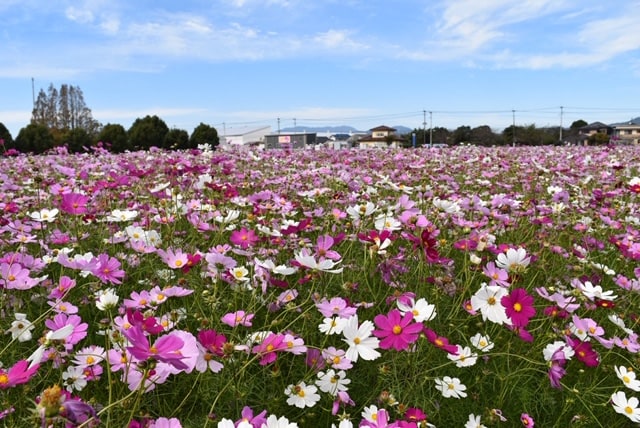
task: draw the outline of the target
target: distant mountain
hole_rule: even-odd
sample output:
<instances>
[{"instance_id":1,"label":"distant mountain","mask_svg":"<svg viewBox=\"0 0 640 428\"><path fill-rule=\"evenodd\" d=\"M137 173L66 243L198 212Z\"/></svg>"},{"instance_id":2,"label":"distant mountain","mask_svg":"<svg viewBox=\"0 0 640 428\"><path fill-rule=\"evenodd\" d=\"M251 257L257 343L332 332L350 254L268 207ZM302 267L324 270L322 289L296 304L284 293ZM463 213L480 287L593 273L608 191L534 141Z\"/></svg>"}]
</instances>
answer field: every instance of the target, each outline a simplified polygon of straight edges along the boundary
<instances>
[{"instance_id":1,"label":"distant mountain","mask_svg":"<svg viewBox=\"0 0 640 428\"><path fill-rule=\"evenodd\" d=\"M279 131L284 132L291 132L289 133L298 132L315 132L322 133L327 132L335 134L364 133L366 133L370 130L359 130L351 126L345 125L339 126L325 126L327 127L319 126L311 127L299 126L284 128ZM392 126L392 128L396 129L396 133L400 135L411 133L414 130L405 126L400 125Z\"/></svg>"},{"instance_id":2,"label":"distant mountain","mask_svg":"<svg viewBox=\"0 0 640 428\"><path fill-rule=\"evenodd\" d=\"M341 125L343 126L328 126L324 127L322 126L310 127L302 126L290 127L281 129L281 132L319 132L342 133L363 133L367 131L361 131L351 126Z\"/></svg>"},{"instance_id":3,"label":"distant mountain","mask_svg":"<svg viewBox=\"0 0 640 428\"><path fill-rule=\"evenodd\" d=\"M396 134L401 135L412 133L413 129L405 126L399 125L394 125L396 126L392 126L392 128L396 129Z\"/></svg>"}]
</instances>

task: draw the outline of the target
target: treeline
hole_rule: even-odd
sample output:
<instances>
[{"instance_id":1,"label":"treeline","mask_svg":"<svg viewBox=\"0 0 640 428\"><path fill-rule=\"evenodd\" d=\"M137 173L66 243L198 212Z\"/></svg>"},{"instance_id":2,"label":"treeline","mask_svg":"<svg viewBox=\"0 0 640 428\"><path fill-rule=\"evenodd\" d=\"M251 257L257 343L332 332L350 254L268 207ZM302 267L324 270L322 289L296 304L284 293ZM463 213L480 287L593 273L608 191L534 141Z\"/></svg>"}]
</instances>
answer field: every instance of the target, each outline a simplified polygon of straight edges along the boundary
<instances>
[{"instance_id":1,"label":"treeline","mask_svg":"<svg viewBox=\"0 0 640 428\"><path fill-rule=\"evenodd\" d=\"M579 135L579 129L588 125L584 120L576 120L568 129L563 127L561 135L560 127L549 127L539 128L534 125L520 126L511 126L506 128L500 133L496 133L487 125L472 128L468 126L461 126L452 131L442 127L438 127L431 129L415 129L410 133L405 135L405 146L413 145L413 134L415 134L416 146L427 145L431 143L451 145L470 144L479 146L524 145L529 146L562 144L567 142L575 143ZM607 144L609 140L609 135L598 133L589 137L589 145Z\"/></svg>"},{"instance_id":2,"label":"treeline","mask_svg":"<svg viewBox=\"0 0 640 428\"><path fill-rule=\"evenodd\" d=\"M174 128L170 129L162 119L155 115L136 119L128 130L119 124L110 124L103 125L93 118L91 110L86 105L82 91L79 87L64 84L58 89L51 84L46 92L41 89L35 101L30 124L21 129L15 139L3 123L0 123L0 153L44 153L57 147L65 147L70 152L74 153L87 151L96 146L118 153L126 151L145 150L154 147L166 149L195 149L200 145L207 144L215 148L220 143L217 129L201 122L190 135L186 130Z\"/></svg>"}]
</instances>

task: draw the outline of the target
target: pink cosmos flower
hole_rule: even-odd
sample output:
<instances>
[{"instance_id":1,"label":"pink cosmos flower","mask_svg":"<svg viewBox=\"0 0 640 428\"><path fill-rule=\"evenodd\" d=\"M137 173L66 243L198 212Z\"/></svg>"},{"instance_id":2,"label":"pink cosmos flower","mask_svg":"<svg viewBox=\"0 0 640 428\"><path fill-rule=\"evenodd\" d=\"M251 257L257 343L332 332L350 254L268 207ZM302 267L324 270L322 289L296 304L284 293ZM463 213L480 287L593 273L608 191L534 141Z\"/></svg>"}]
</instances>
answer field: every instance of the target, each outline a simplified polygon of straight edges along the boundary
<instances>
[{"instance_id":1,"label":"pink cosmos flower","mask_svg":"<svg viewBox=\"0 0 640 428\"><path fill-rule=\"evenodd\" d=\"M589 342L582 341L576 338L568 337L567 340L568 344L571 346L575 353L575 357L579 360L583 362L587 367L595 367L599 365L599 357L596 351L594 350Z\"/></svg>"},{"instance_id":2,"label":"pink cosmos flower","mask_svg":"<svg viewBox=\"0 0 640 428\"><path fill-rule=\"evenodd\" d=\"M182 428L182 426L178 418L170 418L170 419L163 417L159 418L151 425L150 424L150 428Z\"/></svg>"},{"instance_id":3,"label":"pink cosmos flower","mask_svg":"<svg viewBox=\"0 0 640 428\"><path fill-rule=\"evenodd\" d=\"M530 318L534 316L536 312L533 306L534 298L528 294L524 288L518 288L513 290L512 290L510 294L501 298L501 303L505 308L506 315L510 318L513 326L520 327L526 327L529 322Z\"/></svg>"},{"instance_id":4,"label":"pink cosmos flower","mask_svg":"<svg viewBox=\"0 0 640 428\"><path fill-rule=\"evenodd\" d=\"M243 249L247 249L252 246L256 244L260 239L253 230L248 230L243 227L240 230L232 232L230 238L231 243L238 246Z\"/></svg>"},{"instance_id":5,"label":"pink cosmos flower","mask_svg":"<svg viewBox=\"0 0 640 428\"><path fill-rule=\"evenodd\" d=\"M240 310L239 311L228 313L224 315L220 320L231 327L235 327L239 325L246 327L252 327L252 320L255 315L253 314L248 314L244 311Z\"/></svg>"},{"instance_id":6,"label":"pink cosmos flower","mask_svg":"<svg viewBox=\"0 0 640 428\"><path fill-rule=\"evenodd\" d=\"M78 215L86 214L88 212L87 205L89 198L88 196L81 194L72 192L63 194L60 206L60 209L64 212L69 214Z\"/></svg>"},{"instance_id":7,"label":"pink cosmos flower","mask_svg":"<svg viewBox=\"0 0 640 428\"><path fill-rule=\"evenodd\" d=\"M49 319L45 320L45 324L50 330L55 331L69 325L73 327L72 331L64 340L66 349L69 350L77 343L87 336L88 324L83 322L79 315L68 315L64 313L56 314L53 319Z\"/></svg>"},{"instance_id":8,"label":"pink cosmos flower","mask_svg":"<svg viewBox=\"0 0 640 428\"><path fill-rule=\"evenodd\" d=\"M407 349L409 345L417 341L423 328L421 323L412 322L414 317L412 312L407 312L403 315L398 309L393 309L386 315L379 314L373 319L378 329L373 331L373 334L381 339L380 344L380 348L385 349L389 349L393 348L399 351Z\"/></svg>"},{"instance_id":9,"label":"pink cosmos flower","mask_svg":"<svg viewBox=\"0 0 640 428\"><path fill-rule=\"evenodd\" d=\"M186 266L187 266L189 262L189 258L188 254L179 249L175 250L169 247L166 251L161 249L156 250L156 254L160 257L163 262L167 264L169 268L174 269L181 269Z\"/></svg>"},{"instance_id":10,"label":"pink cosmos flower","mask_svg":"<svg viewBox=\"0 0 640 428\"><path fill-rule=\"evenodd\" d=\"M270 333L261 343L252 348L252 352L259 355L261 358L259 362L260 365L268 365L276 360L278 351L283 351L287 348L287 344L284 342L285 336L281 334Z\"/></svg>"},{"instance_id":11,"label":"pink cosmos flower","mask_svg":"<svg viewBox=\"0 0 640 428\"><path fill-rule=\"evenodd\" d=\"M134 326L122 332L132 344L125 348L136 358L141 361L152 359L164 362L169 364L180 370L184 370L189 367L182 361L185 357L182 355L181 350L184 345L184 341L174 334L169 334L159 338L151 345L148 338L140 326Z\"/></svg>"},{"instance_id":12,"label":"pink cosmos flower","mask_svg":"<svg viewBox=\"0 0 640 428\"><path fill-rule=\"evenodd\" d=\"M59 280L58 285L54 288L53 288L48 296L49 299L62 299L65 293L76 285L76 281L71 278L67 276L61 276Z\"/></svg>"},{"instance_id":13,"label":"pink cosmos flower","mask_svg":"<svg viewBox=\"0 0 640 428\"><path fill-rule=\"evenodd\" d=\"M550 362L551 364L548 372L548 376L552 387L558 389L562 388L560 381L566 373L564 366L566 365L566 358L564 350L561 348L554 352L551 358Z\"/></svg>"},{"instance_id":14,"label":"pink cosmos flower","mask_svg":"<svg viewBox=\"0 0 640 428\"><path fill-rule=\"evenodd\" d=\"M337 314L340 318L345 318L347 319L356 313L357 308L350 306L346 300L340 297L334 297L329 300L323 298L320 302L316 303L316 307L325 318L330 318Z\"/></svg>"},{"instance_id":15,"label":"pink cosmos flower","mask_svg":"<svg viewBox=\"0 0 640 428\"><path fill-rule=\"evenodd\" d=\"M246 406L242 410L241 415L241 419L237 420L235 423L236 426L239 426L242 422L247 423L254 427L262 427L266 422L266 410L264 410L255 416L253 411L250 407Z\"/></svg>"},{"instance_id":16,"label":"pink cosmos flower","mask_svg":"<svg viewBox=\"0 0 640 428\"><path fill-rule=\"evenodd\" d=\"M23 290L26 290L32 288L37 285L39 281L30 277L29 275L30 271L22 266L20 263L15 262L13 263L4 263L0 264L0 288Z\"/></svg>"},{"instance_id":17,"label":"pink cosmos flower","mask_svg":"<svg viewBox=\"0 0 640 428\"><path fill-rule=\"evenodd\" d=\"M20 360L6 371L0 367L0 389L6 389L28 382L35 374L39 368L39 364L35 364L29 367L29 361L25 360Z\"/></svg>"},{"instance_id":18,"label":"pink cosmos flower","mask_svg":"<svg viewBox=\"0 0 640 428\"><path fill-rule=\"evenodd\" d=\"M114 257L111 257L107 254L104 253L97 256L96 263L91 270L92 274L100 279L103 283L120 284L122 283L122 279L125 275L125 270L120 269L121 265L120 261Z\"/></svg>"},{"instance_id":19,"label":"pink cosmos flower","mask_svg":"<svg viewBox=\"0 0 640 428\"><path fill-rule=\"evenodd\" d=\"M449 344L448 338L442 336L438 336L436 332L428 328L424 328L423 331L426 337L429 341L431 343L437 347L445 351L450 354L457 355L458 349L456 345Z\"/></svg>"},{"instance_id":20,"label":"pink cosmos flower","mask_svg":"<svg viewBox=\"0 0 640 428\"><path fill-rule=\"evenodd\" d=\"M335 242L334 238L329 235L323 235L318 237L316 248L316 255L319 257L323 257L331 259L335 261L341 259L341 255L335 251L331 249Z\"/></svg>"},{"instance_id":21,"label":"pink cosmos flower","mask_svg":"<svg viewBox=\"0 0 640 428\"><path fill-rule=\"evenodd\" d=\"M489 285L497 285L505 287L509 287L509 276L508 272L504 269L498 268L492 260L483 268L483 273L490 278Z\"/></svg>"},{"instance_id":22,"label":"pink cosmos flower","mask_svg":"<svg viewBox=\"0 0 640 428\"><path fill-rule=\"evenodd\" d=\"M532 428L536 425L532 417L526 413L522 413L521 416L520 420L521 420L523 426L528 428Z\"/></svg>"}]
</instances>

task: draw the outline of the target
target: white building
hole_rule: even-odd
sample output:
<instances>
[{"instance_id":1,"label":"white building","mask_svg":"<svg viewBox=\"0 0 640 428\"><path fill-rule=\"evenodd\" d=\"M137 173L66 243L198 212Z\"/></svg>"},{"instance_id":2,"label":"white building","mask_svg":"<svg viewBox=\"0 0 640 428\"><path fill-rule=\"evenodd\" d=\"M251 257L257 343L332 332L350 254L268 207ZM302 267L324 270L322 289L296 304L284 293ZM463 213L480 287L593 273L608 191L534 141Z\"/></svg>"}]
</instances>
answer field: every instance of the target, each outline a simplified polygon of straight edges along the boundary
<instances>
[{"instance_id":1,"label":"white building","mask_svg":"<svg viewBox=\"0 0 640 428\"><path fill-rule=\"evenodd\" d=\"M261 127L226 127L223 131L223 135L220 136L220 145L241 145L264 144L266 134L271 134L271 126L263 126Z\"/></svg>"}]
</instances>

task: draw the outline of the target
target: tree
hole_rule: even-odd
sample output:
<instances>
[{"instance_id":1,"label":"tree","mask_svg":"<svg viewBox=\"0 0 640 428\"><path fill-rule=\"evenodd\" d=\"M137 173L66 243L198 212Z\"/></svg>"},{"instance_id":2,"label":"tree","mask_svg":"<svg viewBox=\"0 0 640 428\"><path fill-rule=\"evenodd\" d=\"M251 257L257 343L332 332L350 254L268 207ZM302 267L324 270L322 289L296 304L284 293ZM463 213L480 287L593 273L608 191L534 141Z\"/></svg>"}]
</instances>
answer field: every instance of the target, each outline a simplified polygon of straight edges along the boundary
<instances>
[{"instance_id":1,"label":"tree","mask_svg":"<svg viewBox=\"0 0 640 428\"><path fill-rule=\"evenodd\" d=\"M171 149L184 149L189 148L189 135L187 131L182 129L172 128L166 135L164 141L164 147Z\"/></svg>"},{"instance_id":2,"label":"tree","mask_svg":"<svg viewBox=\"0 0 640 428\"><path fill-rule=\"evenodd\" d=\"M471 140L471 128L468 126L460 126L453 132L453 136L452 136L454 144L458 144L468 142Z\"/></svg>"},{"instance_id":3,"label":"tree","mask_svg":"<svg viewBox=\"0 0 640 428\"><path fill-rule=\"evenodd\" d=\"M169 130L165 122L156 115L152 116L148 115L141 119L137 118L128 131L128 140L133 149L142 150L146 150L152 147L163 147L165 137Z\"/></svg>"},{"instance_id":4,"label":"tree","mask_svg":"<svg viewBox=\"0 0 640 428\"><path fill-rule=\"evenodd\" d=\"M2 140L3 141L2 146L4 147L0 147L0 152L10 149L15 147L14 142L14 141L10 132L3 123L0 122L0 140Z\"/></svg>"},{"instance_id":5,"label":"tree","mask_svg":"<svg viewBox=\"0 0 640 428\"><path fill-rule=\"evenodd\" d=\"M576 130L576 131L580 128L588 125L589 124L585 121L581 119L573 122L570 127L570 130Z\"/></svg>"},{"instance_id":6,"label":"tree","mask_svg":"<svg viewBox=\"0 0 640 428\"><path fill-rule=\"evenodd\" d=\"M497 144L498 137L492 130L488 125L484 125L471 129L469 136L469 140L475 144L482 146L489 146Z\"/></svg>"},{"instance_id":7,"label":"tree","mask_svg":"<svg viewBox=\"0 0 640 428\"><path fill-rule=\"evenodd\" d=\"M48 127L42 124L32 123L20 130L15 142L16 149L23 153L27 153L29 152L37 154L43 153L55 146L55 141L53 136Z\"/></svg>"},{"instance_id":8,"label":"tree","mask_svg":"<svg viewBox=\"0 0 640 428\"><path fill-rule=\"evenodd\" d=\"M588 140L587 140L589 145L605 145L609 144L610 140L610 136L603 132L597 132L589 136Z\"/></svg>"},{"instance_id":9,"label":"tree","mask_svg":"<svg viewBox=\"0 0 640 428\"><path fill-rule=\"evenodd\" d=\"M117 153L121 153L132 148L132 147L129 143L127 133L123 126L119 124L107 124L102 129L97 138L97 142L102 142L108 150Z\"/></svg>"},{"instance_id":10,"label":"tree","mask_svg":"<svg viewBox=\"0 0 640 428\"><path fill-rule=\"evenodd\" d=\"M83 152L93 144L93 138L82 128L76 128L66 131L62 136L62 144L66 145L69 152L72 153L76 153Z\"/></svg>"},{"instance_id":11,"label":"tree","mask_svg":"<svg viewBox=\"0 0 640 428\"><path fill-rule=\"evenodd\" d=\"M208 144L214 149L219 145L219 138L218 133L216 129L210 126L203 123L200 123L194 130L190 137L189 144L189 148L197 148L199 145Z\"/></svg>"},{"instance_id":12,"label":"tree","mask_svg":"<svg viewBox=\"0 0 640 428\"><path fill-rule=\"evenodd\" d=\"M58 91L51 83L47 92L41 89L36 100L32 114L32 123L42 124L46 126L54 132L60 139L64 135L65 131L81 128L85 130L90 136L94 137L98 134L101 124L93 118L91 111L86 105L82 91L78 86L71 86L63 83Z\"/></svg>"}]
</instances>

